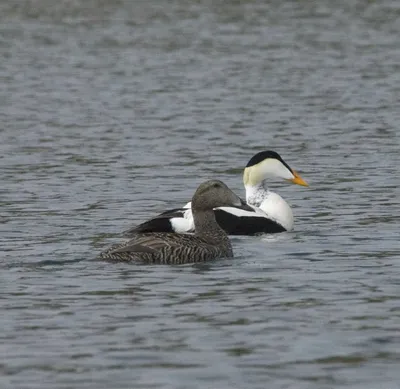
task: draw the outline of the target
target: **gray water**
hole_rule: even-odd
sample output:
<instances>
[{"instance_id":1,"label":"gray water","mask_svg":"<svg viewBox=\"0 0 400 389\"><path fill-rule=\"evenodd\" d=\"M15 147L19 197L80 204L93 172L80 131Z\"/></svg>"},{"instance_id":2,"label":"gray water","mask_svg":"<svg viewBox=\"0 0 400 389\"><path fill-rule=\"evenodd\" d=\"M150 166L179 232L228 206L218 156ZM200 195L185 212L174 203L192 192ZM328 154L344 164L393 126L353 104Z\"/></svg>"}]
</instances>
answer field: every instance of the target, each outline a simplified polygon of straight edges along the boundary
<instances>
[{"instance_id":1,"label":"gray water","mask_svg":"<svg viewBox=\"0 0 400 389\"><path fill-rule=\"evenodd\" d=\"M400 206L399 176L400 70L400 3L396 1L209 1L5 0L0 3L0 259L0 388L118 388L200 388L387 389L400 388L400 248L397 222ZM187 202L200 182L211 177L221 179L243 196L242 169L253 154L267 148L275 150L310 183L309 189L271 180L271 188L290 202L295 214L295 231L272 236L233 238L235 258L200 265L160 266L103 263L92 258L111 243L118 242L122 231L162 211Z\"/></svg>"}]
</instances>

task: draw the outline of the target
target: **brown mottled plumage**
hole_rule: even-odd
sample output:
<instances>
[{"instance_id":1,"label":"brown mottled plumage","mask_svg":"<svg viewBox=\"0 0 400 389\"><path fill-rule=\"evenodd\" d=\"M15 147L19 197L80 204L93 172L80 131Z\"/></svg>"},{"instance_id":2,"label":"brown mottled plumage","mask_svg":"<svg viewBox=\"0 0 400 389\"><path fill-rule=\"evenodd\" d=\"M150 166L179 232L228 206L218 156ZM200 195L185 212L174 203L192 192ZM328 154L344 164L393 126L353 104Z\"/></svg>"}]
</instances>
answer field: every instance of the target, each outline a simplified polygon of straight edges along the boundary
<instances>
[{"instance_id":1,"label":"brown mottled plumage","mask_svg":"<svg viewBox=\"0 0 400 389\"><path fill-rule=\"evenodd\" d=\"M241 205L241 199L236 195L222 182L218 180L211 180L201 184L196 191L192 200L192 208L196 233L192 235L171 233L150 233L138 234L132 239L121 244L115 245L100 254L99 258L117 261L140 261L149 263L170 264L179 264L209 261L219 257L232 257L233 253L230 241L226 233L217 223L213 209L222 206L232 206Z\"/></svg>"}]
</instances>

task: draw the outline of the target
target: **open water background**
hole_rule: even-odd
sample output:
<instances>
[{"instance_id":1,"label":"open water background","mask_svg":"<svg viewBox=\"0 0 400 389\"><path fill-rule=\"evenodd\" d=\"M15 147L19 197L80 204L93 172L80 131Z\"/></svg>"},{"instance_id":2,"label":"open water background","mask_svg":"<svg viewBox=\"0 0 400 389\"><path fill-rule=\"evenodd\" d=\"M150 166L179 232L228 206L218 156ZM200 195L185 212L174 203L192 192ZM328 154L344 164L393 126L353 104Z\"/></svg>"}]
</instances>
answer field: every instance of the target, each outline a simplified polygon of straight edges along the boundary
<instances>
[{"instance_id":1,"label":"open water background","mask_svg":"<svg viewBox=\"0 0 400 389\"><path fill-rule=\"evenodd\" d=\"M154 388L391 389L400 388L400 252L399 235L400 9L399 1L309 1L220 1L3 0L0 4L0 388ZM270 185L292 205L295 215L295 231L273 236L233 238L235 258L201 265L157 266L103 263L92 259L110 243L118 241L120 232L162 211L186 203L200 182L208 178L219 178L243 196L242 169L252 155L264 149L274 149L312 185L308 189L273 180Z\"/></svg>"}]
</instances>

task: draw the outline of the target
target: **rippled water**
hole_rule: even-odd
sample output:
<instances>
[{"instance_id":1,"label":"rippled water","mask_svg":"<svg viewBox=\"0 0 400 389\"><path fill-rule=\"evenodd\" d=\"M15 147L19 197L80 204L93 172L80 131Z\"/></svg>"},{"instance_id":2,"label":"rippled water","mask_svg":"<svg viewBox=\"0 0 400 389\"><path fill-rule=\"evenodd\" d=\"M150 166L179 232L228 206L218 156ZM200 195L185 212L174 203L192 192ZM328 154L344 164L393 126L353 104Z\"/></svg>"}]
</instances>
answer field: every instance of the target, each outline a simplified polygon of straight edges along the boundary
<instances>
[{"instance_id":1,"label":"rippled water","mask_svg":"<svg viewBox=\"0 0 400 389\"><path fill-rule=\"evenodd\" d=\"M296 389L369 388L400 388L400 252L398 222L400 203L399 180L400 4L396 1L216 1L82 1L7 1L0 4L0 183L1 388L292 388ZM253 154L264 149L274 149L312 185L308 189L272 181L270 185L294 207L295 231L273 236L232 238L236 258L201 265L157 266L103 263L92 259L100 250L119 239L119 232L153 215L187 201L201 180L218 177L243 196L241 170Z\"/></svg>"}]
</instances>

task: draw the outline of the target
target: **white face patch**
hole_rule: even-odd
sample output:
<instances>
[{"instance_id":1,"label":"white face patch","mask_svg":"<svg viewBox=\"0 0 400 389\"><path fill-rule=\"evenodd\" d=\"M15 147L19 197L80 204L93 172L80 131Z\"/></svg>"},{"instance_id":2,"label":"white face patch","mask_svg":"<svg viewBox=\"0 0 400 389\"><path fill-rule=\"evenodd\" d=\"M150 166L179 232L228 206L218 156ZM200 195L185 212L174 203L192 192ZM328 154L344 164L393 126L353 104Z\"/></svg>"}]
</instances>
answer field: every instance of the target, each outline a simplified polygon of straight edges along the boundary
<instances>
[{"instance_id":1,"label":"white face patch","mask_svg":"<svg viewBox=\"0 0 400 389\"><path fill-rule=\"evenodd\" d=\"M268 158L261 162L256 165L249 167L245 169L244 178L244 183L246 187L246 185L255 186L259 184L266 179L275 177L289 180L294 178L294 176L291 172L283 163L276 159L272 158Z\"/></svg>"},{"instance_id":2,"label":"white face patch","mask_svg":"<svg viewBox=\"0 0 400 389\"><path fill-rule=\"evenodd\" d=\"M260 166L260 171L267 177L276 177L286 179L292 179L295 177L294 176L288 168L280 161L276 159L275 159L270 158L263 161L259 164Z\"/></svg>"}]
</instances>

